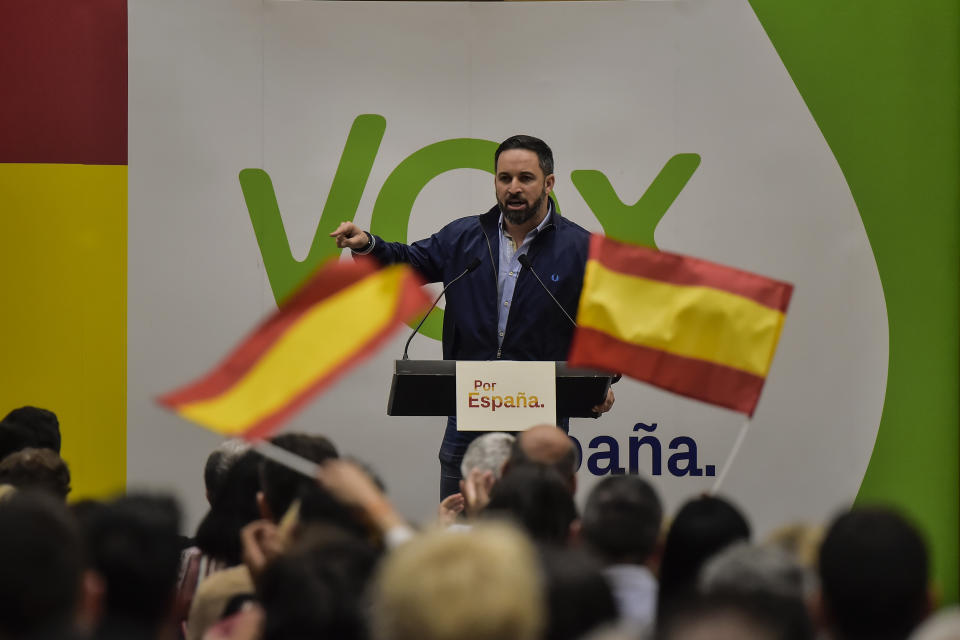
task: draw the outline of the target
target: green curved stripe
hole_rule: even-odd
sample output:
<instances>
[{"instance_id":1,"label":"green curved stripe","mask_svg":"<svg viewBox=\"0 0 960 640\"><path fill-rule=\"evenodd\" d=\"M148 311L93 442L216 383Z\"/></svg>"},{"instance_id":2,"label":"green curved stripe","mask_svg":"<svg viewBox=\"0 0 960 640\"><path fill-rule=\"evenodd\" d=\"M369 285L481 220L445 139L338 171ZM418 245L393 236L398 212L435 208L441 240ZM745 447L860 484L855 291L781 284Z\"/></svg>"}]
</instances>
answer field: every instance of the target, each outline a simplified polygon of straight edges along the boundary
<instances>
[{"instance_id":1,"label":"green curved stripe","mask_svg":"<svg viewBox=\"0 0 960 640\"><path fill-rule=\"evenodd\" d=\"M471 138L459 138L446 140L429 145L415 152L400 163L386 179L375 203L371 217L371 232L393 241L406 242L409 220L415 201L424 187L433 179L443 173L457 169L476 169L493 173L493 157L498 145L493 141ZM419 330L421 334L440 340L442 336L443 310L435 308ZM415 327L420 318L407 323ZM459 211L451 218L464 214Z\"/></svg>"},{"instance_id":2,"label":"green curved stripe","mask_svg":"<svg viewBox=\"0 0 960 640\"><path fill-rule=\"evenodd\" d=\"M752 6L835 155L859 209L877 263L887 306L890 344L887 388L879 434L856 502L884 502L900 508L922 527L932 550L934 577L945 602L957 602L960 489L958 423L960 284L960 135L957 128L960 109L960 6L955 0L843 2L820 0L791 1L751 0Z\"/></svg>"}]
</instances>

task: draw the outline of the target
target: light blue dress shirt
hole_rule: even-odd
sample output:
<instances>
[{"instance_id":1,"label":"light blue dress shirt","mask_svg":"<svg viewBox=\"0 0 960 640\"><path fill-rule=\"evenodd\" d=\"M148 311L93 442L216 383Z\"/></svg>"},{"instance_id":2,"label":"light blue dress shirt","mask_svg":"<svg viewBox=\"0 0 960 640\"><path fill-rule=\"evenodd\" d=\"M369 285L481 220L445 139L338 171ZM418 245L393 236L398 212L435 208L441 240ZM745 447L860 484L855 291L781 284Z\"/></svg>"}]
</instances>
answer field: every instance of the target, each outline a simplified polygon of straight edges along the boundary
<instances>
[{"instance_id":1,"label":"light blue dress shirt","mask_svg":"<svg viewBox=\"0 0 960 640\"><path fill-rule=\"evenodd\" d=\"M553 212L553 206L552 201L548 200L548 213L537 227L528 232L520 246L516 248L512 237L504 226L503 214L501 213L498 224L500 230L499 243L498 297L499 301L498 316L498 353L503 341L517 280L521 267L519 260L520 256L527 254L532 241L543 229L548 224Z\"/></svg>"}]
</instances>

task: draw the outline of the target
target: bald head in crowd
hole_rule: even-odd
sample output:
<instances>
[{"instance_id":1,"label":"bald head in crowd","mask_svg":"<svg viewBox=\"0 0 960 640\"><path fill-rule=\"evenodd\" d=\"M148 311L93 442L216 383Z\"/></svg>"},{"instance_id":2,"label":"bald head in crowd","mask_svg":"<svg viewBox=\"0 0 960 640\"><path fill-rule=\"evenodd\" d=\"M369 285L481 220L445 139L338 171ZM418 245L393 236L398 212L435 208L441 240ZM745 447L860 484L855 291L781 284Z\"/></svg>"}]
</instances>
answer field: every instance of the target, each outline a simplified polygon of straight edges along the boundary
<instances>
[{"instance_id":1,"label":"bald head in crowd","mask_svg":"<svg viewBox=\"0 0 960 640\"><path fill-rule=\"evenodd\" d=\"M577 453L572 442L566 433L554 425L542 424L530 428L518 434L510 457L504 467L505 475L513 467L529 463L548 465L557 470L572 493L576 490Z\"/></svg>"}]
</instances>

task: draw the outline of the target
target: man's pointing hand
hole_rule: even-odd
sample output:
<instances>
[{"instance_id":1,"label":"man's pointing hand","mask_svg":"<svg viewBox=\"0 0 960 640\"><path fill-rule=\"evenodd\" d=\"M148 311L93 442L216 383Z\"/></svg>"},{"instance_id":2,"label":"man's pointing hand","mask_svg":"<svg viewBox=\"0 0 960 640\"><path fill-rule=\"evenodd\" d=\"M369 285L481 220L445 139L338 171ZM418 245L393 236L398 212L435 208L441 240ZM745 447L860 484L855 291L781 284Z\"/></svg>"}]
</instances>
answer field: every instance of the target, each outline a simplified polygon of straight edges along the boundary
<instances>
[{"instance_id":1,"label":"man's pointing hand","mask_svg":"<svg viewBox=\"0 0 960 640\"><path fill-rule=\"evenodd\" d=\"M335 238L338 248L349 248L352 250L361 250L369 244L370 238L365 232L352 222L342 222L335 231L328 235Z\"/></svg>"}]
</instances>

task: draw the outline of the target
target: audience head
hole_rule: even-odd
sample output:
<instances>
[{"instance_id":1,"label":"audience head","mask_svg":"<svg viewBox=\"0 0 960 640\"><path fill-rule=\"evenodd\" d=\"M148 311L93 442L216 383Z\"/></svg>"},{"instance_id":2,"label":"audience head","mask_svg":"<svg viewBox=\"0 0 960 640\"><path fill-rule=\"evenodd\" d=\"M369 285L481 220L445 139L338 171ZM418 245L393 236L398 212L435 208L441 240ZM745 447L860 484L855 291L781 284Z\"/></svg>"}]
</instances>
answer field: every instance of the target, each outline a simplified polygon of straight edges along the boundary
<instances>
[{"instance_id":1,"label":"audience head","mask_svg":"<svg viewBox=\"0 0 960 640\"><path fill-rule=\"evenodd\" d=\"M65 500L70 491L70 473L66 464L58 454L51 449L26 448L9 455L0 462L0 484L8 484L20 489L35 489L44 491Z\"/></svg>"},{"instance_id":2,"label":"audience head","mask_svg":"<svg viewBox=\"0 0 960 640\"><path fill-rule=\"evenodd\" d=\"M805 570L788 554L780 548L769 546L755 546L745 543L735 543L708 560L700 573L699 592L706 595L728 595L741 596L763 606L772 613L780 624L778 636L790 640L805 640L813 636L813 628L806 606L807 583Z\"/></svg>"},{"instance_id":3,"label":"audience head","mask_svg":"<svg viewBox=\"0 0 960 640\"><path fill-rule=\"evenodd\" d=\"M709 559L704 565L699 577L699 590L704 593L734 591L770 593L802 600L805 594L805 578L802 567L783 550L770 546L757 546L744 542L732 544Z\"/></svg>"},{"instance_id":4,"label":"audience head","mask_svg":"<svg viewBox=\"0 0 960 640\"><path fill-rule=\"evenodd\" d=\"M582 637L582 640L640 640L648 636L638 635L635 629L627 625L617 623L609 625L605 625L594 630Z\"/></svg>"},{"instance_id":5,"label":"audience head","mask_svg":"<svg viewBox=\"0 0 960 640\"><path fill-rule=\"evenodd\" d=\"M230 468L250 447L249 443L239 438L225 440L209 454L204 467L204 480L208 502L212 502L213 498L219 490Z\"/></svg>"},{"instance_id":6,"label":"audience head","mask_svg":"<svg viewBox=\"0 0 960 640\"><path fill-rule=\"evenodd\" d=\"M204 554L230 565L240 564L241 559L240 530L247 524L261 518L258 503L258 495L260 491L260 469L262 456L253 450L248 450L229 467L218 490L212 497L210 510L205 516L198 527L194 541Z\"/></svg>"},{"instance_id":7,"label":"audience head","mask_svg":"<svg viewBox=\"0 0 960 640\"><path fill-rule=\"evenodd\" d=\"M56 414L48 410L30 406L27 406L12 410L0 423L0 460L10 454L28 447L52 449L59 454L61 446L61 438L59 424Z\"/></svg>"},{"instance_id":8,"label":"audience head","mask_svg":"<svg viewBox=\"0 0 960 640\"><path fill-rule=\"evenodd\" d=\"M486 517L501 517L509 519L521 527L536 541L564 545L570 540L572 526L577 520L576 506L564 480L554 468L546 465L529 463L510 468L493 488L488 505L483 512Z\"/></svg>"},{"instance_id":9,"label":"audience head","mask_svg":"<svg viewBox=\"0 0 960 640\"><path fill-rule=\"evenodd\" d=\"M467 532L432 531L421 535L395 550L386 558L374 584L372 622L374 640L533 640L541 637L544 624L544 604L538 564L534 549L525 536L506 524L478 524Z\"/></svg>"},{"instance_id":10,"label":"audience head","mask_svg":"<svg viewBox=\"0 0 960 640\"><path fill-rule=\"evenodd\" d=\"M258 596L267 616L262 640L283 640L293 638L336 638L342 640L367 638L365 589L376 565L378 554L371 546L359 538L336 528L314 525L305 528L292 546L268 566L258 584Z\"/></svg>"},{"instance_id":11,"label":"audience head","mask_svg":"<svg viewBox=\"0 0 960 640\"><path fill-rule=\"evenodd\" d=\"M315 491L317 486L316 481L270 459L264 459L261 468L261 485L262 495L258 497L261 514L264 518L277 522L282 518L296 499L300 498L303 493ZM327 460L340 457L337 450L331 442L323 436L298 433L289 433L277 436L271 439L272 444L313 462L320 464Z\"/></svg>"},{"instance_id":12,"label":"audience head","mask_svg":"<svg viewBox=\"0 0 960 640\"><path fill-rule=\"evenodd\" d=\"M909 636L910 640L960 640L960 609L956 605L940 610L925 621Z\"/></svg>"},{"instance_id":13,"label":"audience head","mask_svg":"<svg viewBox=\"0 0 960 640\"><path fill-rule=\"evenodd\" d=\"M174 500L168 497L132 494L85 509L81 516L87 550L92 567L103 579L105 586L105 624L116 623L139 625L146 629L159 629L168 619L173 604L180 561L181 541L179 534L180 512Z\"/></svg>"},{"instance_id":14,"label":"audience head","mask_svg":"<svg viewBox=\"0 0 960 640\"><path fill-rule=\"evenodd\" d=\"M564 549L553 546L546 546L540 549L541 566L546 584L548 622L544 640L577 640L593 630L615 622L618 617L617 605L611 588L604 575L598 562L581 550Z\"/></svg>"},{"instance_id":15,"label":"audience head","mask_svg":"<svg viewBox=\"0 0 960 640\"><path fill-rule=\"evenodd\" d=\"M813 635L801 636L792 635L779 617L780 613L776 608L769 607L766 598L735 593L718 593L706 595L694 595L676 604L663 618L658 620L657 640L790 640L801 637L812 640Z\"/></svg>"},{"instance_id":16,"label":"audience head","mask_svg":"<svg viewBox=\"0 0 960 640\"><path fill-rule=\"evenodd\" d=\"M17 490L14 486L7 484L0 484L0 501L6 500L17 492Z\"/></svg>"},{"instance_id":17,"label":"audience head","mask_svg":"<svg viewBox=\"0 0 960 640\"><path fill-rule=\"evenodd\" d=\"M711 556L737 541L749 540L751 530L746 520L739 510L727 500L714 496L703 496L686 502L676 514L666 538L660 569L660 585L658 610L661 614L674 603L695 590L697 577L703 565Z\"/></svg>"},{"instance_id":18,"label":"audience head","mask_svg":"<svg viewBox=\"0 0 960 640\"><path fill-rule=\"evenodd\" d=\"M571 494L575 493L576 483L577 452L568 435L554 425L543 424L535 426L518 434L515 441L509 458L504 468L504 474L513 467L531 463L553 466L564 480Z\"/></svg>"},{"instance_id":19,"label":"audience head","mask_svg":"<svg viewBox=\"0 0 960 640\"><path fill-rule=\"evenodd\" d=\"M83 581L84 557L82 540L78 527L61 500L40 492L21 491L0 502L0 567L0 638L21 638L64 635L71 625Z\"/></svg>"},{"instance_id":20,"label":"audience head","mask_svg":"<svg viewBox=\"0 0 960 640\"><path fill-rule=\"evenodd\" d=\"M794 522L778 528L771 532L766 538L766 542L783 550L793 557L799 564L811 573L815 573L819 554L819 549L825 533L824 527L820 525L813 525L801 522Z\"/></svg>"},{"instance_id":21,"label":"audience head","mask_svg":"<svg viewBox=\"0 0 960 640\"><path fill-rule=\"evenodd\" d=\"M492 473L495 479L501 478L504 463L510 456L512 447L516 439L513 435L506 433L494 432L484 434L472 441L465 452L461 465L461 474L463 478L469 477L471 471L475 470Z\"/></svg>"},{"instance_id":22,"label":"audience head","mask_svg":"<svg viewBox=\"0 0 960 640\"><path fill-rule=\"evenodd\" d=\"M607 476L597 484L587 499L582 521L582 531L584 538L591 548L596 553L608 564L643 564L655 550L662 522L662 505L653 487L644 479L635 475Z\"/></svg>"},{"instance_id":23,"label":"audience head","mask_svg":"<svg viewBox=\"0 0 960 640\"><path fill-rule=\"evenodd\" d=\"M929 612L928 581L928 560L926 546L918 531L900 515L888 509L872 507L854 509L838 517L829 528L821 546L819 565L824 614L834 636L843 640L891 640L907 637Z\"/></svg>"},{"instance_id":24,"label":"audience head","mask_svg":"<svg viewBox=\"0 0 960 640\"><path fill-rule=\"evenodd\" d=\"M297 528L303 527L323 525L341 530L350 534L382 544L382 532L378 532L364 517L361 511L350 505L344 503L323 486L315 485L311 487L305 486L298 495L297 499L299 506L296 520ZM370 476L372 481L376 484L374 476Z\"/></svg>"}]
</instances>

